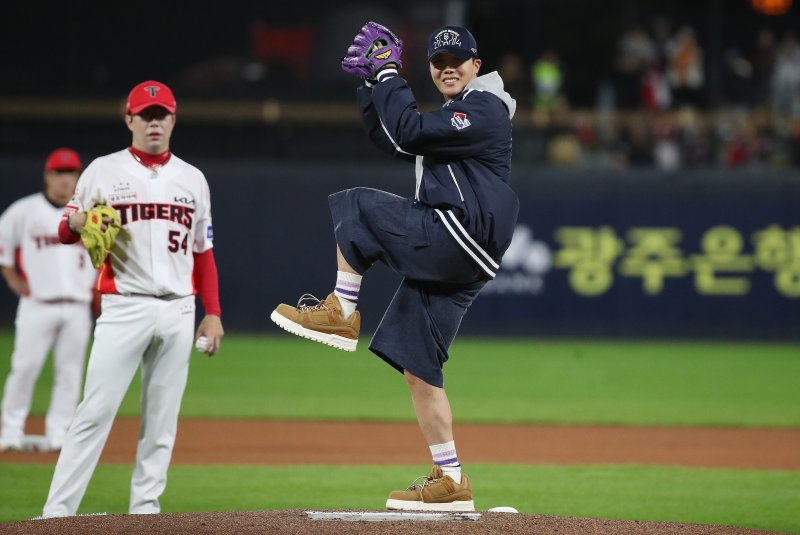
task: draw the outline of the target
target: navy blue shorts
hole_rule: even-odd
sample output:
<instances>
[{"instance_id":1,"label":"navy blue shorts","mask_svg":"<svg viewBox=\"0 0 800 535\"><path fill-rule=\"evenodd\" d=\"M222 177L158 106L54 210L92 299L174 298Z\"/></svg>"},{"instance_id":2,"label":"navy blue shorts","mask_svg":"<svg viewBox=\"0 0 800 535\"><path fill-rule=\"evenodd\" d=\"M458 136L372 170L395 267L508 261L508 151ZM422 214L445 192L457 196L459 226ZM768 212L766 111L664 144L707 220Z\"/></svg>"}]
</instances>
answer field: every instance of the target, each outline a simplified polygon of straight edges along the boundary
<instances>
[{"instance_id":1,"label":"navy blue shorts","mask_svg":"<svg viewBox=\"0 0 800 535\"><path fill-rule=\"evenodd\" d=\"M378 260L404 277L372 339L370 349L401 373L406 370L434 386L443 387L442 367L448 356L448 349L468 308L485 284L486 279L467 254L454 240L431 207L390 193L368 188L356 188L332 194L329 199L336 240L345 259L357 272L364 273Z\"/></svg>"}]
</instances>

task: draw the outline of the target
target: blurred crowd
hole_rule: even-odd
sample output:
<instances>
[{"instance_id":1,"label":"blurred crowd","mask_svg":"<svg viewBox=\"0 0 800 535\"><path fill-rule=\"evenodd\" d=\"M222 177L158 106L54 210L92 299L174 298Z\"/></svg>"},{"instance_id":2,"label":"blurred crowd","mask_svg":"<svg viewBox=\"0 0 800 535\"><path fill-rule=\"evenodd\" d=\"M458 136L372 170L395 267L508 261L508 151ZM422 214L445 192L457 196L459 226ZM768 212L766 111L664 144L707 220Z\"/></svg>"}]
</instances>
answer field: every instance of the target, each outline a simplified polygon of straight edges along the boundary
<instances>
[{"instance_id":1,"label":"blurred crowd","mask_svg":"<svg viewBox=\"0 0 800 535\"><path fill-rule=\"evenodd\" d=\"M160 5L159 26L128 25L130 14L123 3L101 2L74 22L68 5L54 4L52 16L39 18L36 3L16 3L17 16L8 18L4 34L16 47L0 77L0 153L34 151L62 135L72 125L60 119L45 124L36 114L44 112L19 106L19 99L112 99L129 90L131 81L146 76L167 82L181 99L219 103L179 138L203 153L213 142L203 127L227 128L224 138L235 153L284 158L304 154L310 135L331 148L335 136L336 154L359 154L347 145L359 115L353 103L356 81L339 69L339 59L364 20L377 20L393 29L405 41L402 72L425 110L442 104L428 73L426 46L429 32L447 20L462 21L478 37L484 72L499 70L518 106L514 136L514 162L565 166L654 167L669 170L703 167L776 169L800 167L800 4L791 0L738 0L734 2L694 2L615 0L604 2L549 0L451 0L441 3L418 0L378 3L362 1L288 3L276 11L269 3L240 1L227 10L197 9L189 24L180 3ZM74 120L92 122L81 134L86 145L103 145L108 134L85 108L58 105L51 115L58 119L68 107ZM163 54L130 54L130 42L158 42ZM114 37L99 48L93 32L97 27L114 28ZM180 27L180 32L162 32L162 27Z\"/></svg>"},{"instance_id":2,"label":"blurred crowd","mask_svg":"<svg viewBox=\"0 0 800 535\"><path fill-rule=\"evenodd\" d=\"M506 53L500 58L499 69L508 89L521 105L517 123L526 126L515 138L515 159L563 166L600 165L622 168L633 166L655 166L666 171L708 166L778 169L800 166L800 44L796 34L789 32L779 36L768 27L760 30L748 49L727 48L722 64L711 66L720 80L713 91L707 84L709 64L694 29L686 25L678 26L673 33L666 18L656 17L650 29L639 25L630 27L618 40L611 76L599 84L594 109L573 109L565 96L564 85L569 73L561 63L556 50L544 50L528 68L516 53Z\"/></svg>"},{"instance_id":3,"label":"blurred crowd","mask_svg":"<svg viewBox=\"0 0 800 535\"><path fill-rule=\"evenodd\" d=\"M621 169L632 167L650 166L666 171L709 167L744 168L756 171L800 168L800 120L775 115L765 108L704 111L688 106L672 110L654 111L590 111L572 110L563 103L548 111L534 108L524 128L515 129L514 154L515 162L569 166L603 167Z\"/></svg>"}]
</instances>

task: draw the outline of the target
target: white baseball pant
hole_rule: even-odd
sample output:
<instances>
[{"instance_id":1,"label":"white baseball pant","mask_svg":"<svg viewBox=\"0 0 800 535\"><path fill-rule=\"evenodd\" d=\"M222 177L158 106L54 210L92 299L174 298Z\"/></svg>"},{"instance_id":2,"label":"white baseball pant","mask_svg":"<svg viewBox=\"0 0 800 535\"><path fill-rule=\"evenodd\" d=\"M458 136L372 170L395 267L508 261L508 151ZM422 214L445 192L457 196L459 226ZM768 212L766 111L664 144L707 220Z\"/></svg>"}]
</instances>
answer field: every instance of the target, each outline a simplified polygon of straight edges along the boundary
<instances>
[{"instance_id":1,"label":"white baseball pant","mask_svg":"<svg viewBox=\"0 0 800 535\"><path fill-rule=\"evenodd\" d=\"M0 421L1 438L4 443L21 442L25 433L25 423L30 411L34 387L49 353L53 348L54 378L50 404L45 418L45 434L50 447L60 447L76 409L79 399L87 344L91 330L91 308L89 302L69 302L47 303L23 296L19 302L15 323L14 349L11 359L11 370L5 383Z\"/></svg>"},{"instance_id":2,"label":"white baseball pant","mask_svg":"<svg viewBox=\"0 0 800 535\"><path fill-rule=\"evenodd\" d=\"M160 513L159 498L166 486L166 478L176 434L180 406L187 379L194 332L195 296L166 300L145 296L103 295L102 313L97 322L94 341L87 370L84 398L78 408L61 450L43 513L45 517L69 516L76 514L108 436L116 413L137 369L141 365L141 423L135 467L132 478L129 514Z\"/></svg>"}]
</instances>

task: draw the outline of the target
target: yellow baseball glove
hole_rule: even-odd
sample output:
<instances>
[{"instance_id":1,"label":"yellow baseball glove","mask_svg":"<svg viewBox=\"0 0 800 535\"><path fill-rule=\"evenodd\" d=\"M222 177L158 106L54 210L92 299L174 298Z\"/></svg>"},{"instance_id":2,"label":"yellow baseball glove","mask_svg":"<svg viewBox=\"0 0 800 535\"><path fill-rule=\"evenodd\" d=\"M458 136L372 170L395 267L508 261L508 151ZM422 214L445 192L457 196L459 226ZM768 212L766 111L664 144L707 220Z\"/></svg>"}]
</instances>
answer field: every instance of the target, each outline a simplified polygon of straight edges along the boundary
<instances>
[{"instance_id":1,"label":"yellow baseball glove","mask_svg":"<svg viewBox=\"0 0 800 535\"><path fill-rule=\"evenodd\" d=\"M86 222L80 234L81 239L89 254L92 263L95 268L99 268L103 263L110 250L115 239L121 228L119 215L115 209L105 204L98 204L86 212ZM104 217L110 218L105 231L102 230L103 220Z\"/></svg>"}]
</instances>

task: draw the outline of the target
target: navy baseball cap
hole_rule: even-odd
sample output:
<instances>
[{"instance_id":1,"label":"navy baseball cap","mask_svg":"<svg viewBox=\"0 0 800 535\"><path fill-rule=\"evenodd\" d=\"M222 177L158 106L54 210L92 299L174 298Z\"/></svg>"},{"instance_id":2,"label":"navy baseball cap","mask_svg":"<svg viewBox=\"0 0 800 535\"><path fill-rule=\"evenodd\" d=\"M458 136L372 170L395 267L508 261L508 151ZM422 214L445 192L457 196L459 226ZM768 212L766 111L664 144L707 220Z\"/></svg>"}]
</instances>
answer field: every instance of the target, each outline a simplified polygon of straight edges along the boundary
<instances>
[{"instance_id":1,"label":"navy baseball cap","mask_svg":"<svg viewBox=\"0 0 800 535\"><path fill-rule=\"evenodd\" d=\"M433 32L429 38L428 45L428 62L435 55L439 53L449 53L461 59L466 60L478 57L477 52L477 44L475 38L466 28L457 26L445 26Z\"/></svg>"}]
</instances>

